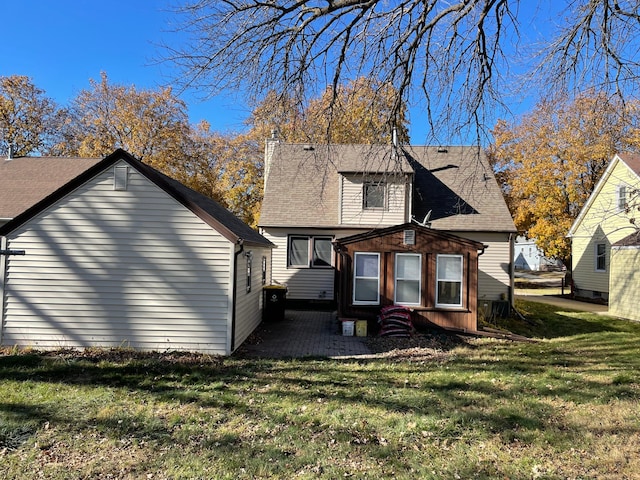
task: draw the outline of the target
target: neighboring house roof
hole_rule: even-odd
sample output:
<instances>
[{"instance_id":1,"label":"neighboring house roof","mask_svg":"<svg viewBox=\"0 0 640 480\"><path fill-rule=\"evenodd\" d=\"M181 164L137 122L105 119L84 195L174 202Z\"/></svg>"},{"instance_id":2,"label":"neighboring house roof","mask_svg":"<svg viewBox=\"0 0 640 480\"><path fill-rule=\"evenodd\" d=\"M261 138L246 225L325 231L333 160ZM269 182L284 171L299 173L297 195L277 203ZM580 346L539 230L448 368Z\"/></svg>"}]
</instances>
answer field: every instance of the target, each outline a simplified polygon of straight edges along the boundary
<instances>
[{"instance_id":1,"label":"neighboring house roof","mask_svg":"<svg viewBox=\"0 0 640 480\"><path fill-rule=\"evenodd\" d=\"M624 238L616 242L611 246L615 247L636 247L640 246L640 231L636 231Z\"/></svg>"},{"instance_id":2,"label":"neighboring house roof","mask_svg":"<svg viewBox=\"0 0 640 480\"><path fill-rule=\"evenodd\" d=\"M261 227L296 227L321 228L354 227L339 224L340 173L393 173L414 174L413 217L421 222L430 211L432 227L440 230L516 232L515 226L500 189L481 149L474 147L428 147L408 146L397 149L391 146L349 145L313 146L283 143L275 145L269 166L260 220Z\"/></svg>"},{"instance_id":3,"label":"neighboring house roof","mask_svg":"<svg viewBox=\"0 0 640 480\"><path fill-rule=\"evenodd\" d=\"M10 159L0 160L0 219L12 219L46 197L75 177L100 161L100 159L53 157L17 157Z\"/></svg>"},{"instance_id":4,"label":"neighboring house roof","mask_svg":"<svg viewBox=\"0 0 640 480\"><path fill-rule=\"evenodd\" d=\"M11 221L0 228L0 236L12 231L98 174L121 160L127 163L192 212L231 241L235 243L242 241L249 244L272 246L272 243L239 219L225 208L213 200L189 188L141 162L122 149L119 149L102 160L97 161L59 188L27 209Z\"/></svg>"},{"instance_id":5,"label":"neighboring house roof","mask_svg":"<svg viewBox=\"0 0 640 480\"><path fill-rule=\"evenodd\" d=\"M605 171L595 186L593 190L579 214L573 223L567 235L569 237L573 236L597 197L608 180L618 163L621 162L640 180L640 155L628 153L620 153L615 155L608 165Z\"/></svg>"}]
</instances>

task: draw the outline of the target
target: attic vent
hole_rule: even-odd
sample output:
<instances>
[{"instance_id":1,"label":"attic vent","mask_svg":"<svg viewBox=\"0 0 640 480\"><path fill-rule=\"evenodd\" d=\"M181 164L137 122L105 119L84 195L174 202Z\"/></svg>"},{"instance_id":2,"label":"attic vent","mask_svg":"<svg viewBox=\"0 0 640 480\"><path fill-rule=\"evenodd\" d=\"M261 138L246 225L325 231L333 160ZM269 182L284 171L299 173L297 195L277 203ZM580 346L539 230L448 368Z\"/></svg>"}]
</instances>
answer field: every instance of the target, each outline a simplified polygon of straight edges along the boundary
<instances>
[{"instance_id":1,"label":"attic vent","mask_svg":"<svg viewBox=\"0 0 640 480\"><path fill-rule=\"evenodd\" d=\"M413 230L404 230L403 233L404 233L403 244L408 245L415 245L415 231Z\"/></svg>"},{"instance_id":2,"label":"attic vent","mask_svg":"<svg viewBox=\"0 0 640 480\"><path fill-rule=\"evenodd\" d=\"M128 182L128 166L116 166L114 169L114 191L123 191L127 190Z\"/></svg>"},{"instance_id":3,"label":"attic vent","mask_svg":"<svg viewBox=\"0 0 640 480\"><path fill-rule=\"evenodd\" d=\"M445 147L438 147L437 152L440 153L447 153L448 151L449 150Z\"/></svg>"}]
</instances>

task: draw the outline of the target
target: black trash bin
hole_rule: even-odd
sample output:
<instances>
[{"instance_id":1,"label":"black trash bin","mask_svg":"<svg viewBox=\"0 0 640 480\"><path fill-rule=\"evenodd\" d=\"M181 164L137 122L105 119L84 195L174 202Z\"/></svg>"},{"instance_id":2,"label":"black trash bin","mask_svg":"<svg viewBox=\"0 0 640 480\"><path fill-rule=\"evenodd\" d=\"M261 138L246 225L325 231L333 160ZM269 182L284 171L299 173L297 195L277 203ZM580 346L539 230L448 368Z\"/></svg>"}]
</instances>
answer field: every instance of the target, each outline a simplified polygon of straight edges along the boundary
<instances>
[{"instance_id":1,"label":"black trash bin","mask_svg":"<svg viewBox=\"0 0 640 480\"><path fill-rule=\"evenodd\" d=\"M284 320L287 288L281 285L268 285L263 288L264 301L263 304L263 320L270 321L277 321Z\"/></svg>"}]
</instances>

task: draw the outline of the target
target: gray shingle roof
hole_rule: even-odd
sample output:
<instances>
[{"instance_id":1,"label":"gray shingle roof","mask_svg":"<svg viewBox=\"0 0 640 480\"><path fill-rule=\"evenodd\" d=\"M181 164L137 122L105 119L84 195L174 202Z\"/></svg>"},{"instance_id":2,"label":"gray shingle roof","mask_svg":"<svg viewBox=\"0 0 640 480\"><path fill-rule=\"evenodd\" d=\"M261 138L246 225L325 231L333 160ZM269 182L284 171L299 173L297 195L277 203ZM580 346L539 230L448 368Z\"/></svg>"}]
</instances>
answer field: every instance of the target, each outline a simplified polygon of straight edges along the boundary
<instances>
[{"instance_id":1,"label":"gray shingle roof","mask_svg":"<svg viewBox=\"0 0 640 480\"><path fill-rule=\"evenodd\" d=\"M12 159L0 159L0 218L13 218L46 197L93 165L100 161L100 159L53 157L17 157Z\"/></svg>"},{"instance_id":2,"label":"gray shingle roof","mask_svg":"<svg viewBox=\"0 0 640 480\"><path fill-rule=\"evenodd\" d=\"M414 168L415 172L413 202L413 217L421 221L431 211L430 219L432 228L456 231L486 231L517 232L514 223L503 196L500 188L481 148L456 146L452 147L430 147L411 146L404 148L410 163Z\"/></svg>"},{"instance_id":3,"label":"gray shingle roof","mask_svg":"<svg viewBox=\"0 0 640 480\"><path fill-rule=\"evenodd\" d=\"M419 221L431 210L432 227L442 230L515 232L516 230L500 189L481 149L472 147L403 147L398 156L390 146L342 145L320 146L308 146L292 144L279 144L275 146L265 186L265 192L259 224L264 227L339 227L339 179L341 173L379 173L386 171L415 174L412 212Z\"/></svg>"}]
</instances>

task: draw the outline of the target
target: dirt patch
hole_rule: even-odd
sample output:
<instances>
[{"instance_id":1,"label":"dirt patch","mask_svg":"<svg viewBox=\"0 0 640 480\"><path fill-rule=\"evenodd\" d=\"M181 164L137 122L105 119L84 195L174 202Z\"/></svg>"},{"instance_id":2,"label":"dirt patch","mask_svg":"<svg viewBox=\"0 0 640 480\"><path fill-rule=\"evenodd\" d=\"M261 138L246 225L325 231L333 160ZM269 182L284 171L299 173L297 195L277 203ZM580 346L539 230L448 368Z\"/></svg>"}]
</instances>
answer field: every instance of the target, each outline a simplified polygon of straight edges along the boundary
<instances>
[{"instance_id":1,"label":"dirt patch","mask_svg":"<svg viewBox=\"0 0 640 480\"><path fill-rule=\"evenodd\" d=\"M135 351L131 349L117 348L110 349L106 348L68 349L44 350L5 348L0 350L0 356L31 355L54 358L69 361L76 361L83 360L93 363L108 362L121 363L129 361L150 361L169 364L200 365L209 364L218 364L222 362L222 357L200 353L176 351L158 352Z\"/></svg>"},{"instance_id":2,"label":"dirt patch","mask_svg":"<svg viewBox=\"0 0 640 480\"><path fill-rule=\"evenodd\" d=\"M389 360L418 362L433 361L443 361L449 359L453 354L450 352L455 348L462 345L468 345L468 342L463 338L459 336L450 334L431 334L417 333L407 337L371 337L367 338L366 342L374 357L379 358L384 358Z\"/></svg>"}]
</instances>

